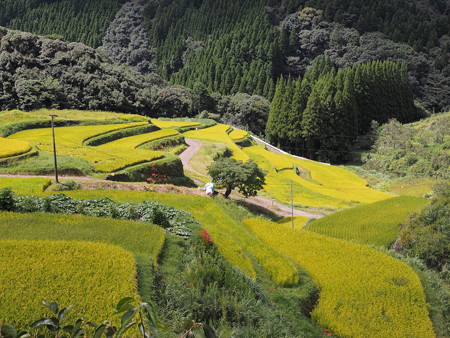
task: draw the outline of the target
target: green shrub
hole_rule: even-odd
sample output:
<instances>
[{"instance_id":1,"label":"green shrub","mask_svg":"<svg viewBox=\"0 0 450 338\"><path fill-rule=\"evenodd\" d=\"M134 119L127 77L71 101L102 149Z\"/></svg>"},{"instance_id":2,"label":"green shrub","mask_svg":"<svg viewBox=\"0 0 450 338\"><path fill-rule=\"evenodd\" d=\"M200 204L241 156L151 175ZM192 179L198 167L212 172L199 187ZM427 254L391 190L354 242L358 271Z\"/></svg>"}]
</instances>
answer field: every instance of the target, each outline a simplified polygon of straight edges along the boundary
<instances>
[{"instance_id":1,"label":"green shrub","mask_svg":"<svg viewBox=\"0 0 450 338\"><path fill-rule=\"evenodd\" d=\"M15 209L15 205L14 196L12 189L8 187L0 189L0 211L12 211Z\"/></svg>"},{"instance_id":2,"label":"green shrub","mask_svg":"<svg viewBox=\"0 0 450 338\"><path fill-rule=\"evenodd\" d=\"M197 228L198 224L190 213L182 210L178 210L172 207L155 202L147 201L138 204L122 203L116 202L108 198L102 198L81 200L73 199L64 194L57 194L46 197L28 196L19 196L15 197L11 195L11 200L14 206L8 211L27 212L43 212L69 214L80 214L89 216L113 218L127 220L139 220L159 225L165 228L174 228L186 234L190 234L192 230ZM11 189L4 190L12 193Z\"/></svg>"},{"instance_id":3,"label":"green shrub","mask_svg":"<svg viewBox=\"0 0 450 338\"><path fill-rule=\"evenodd\" d=\"M216 161L222 158L230 158L233 154L232 150L229 148L227 147L221 151L216 152L213 156L213 160Z\"/></svg>"}]
</instances>

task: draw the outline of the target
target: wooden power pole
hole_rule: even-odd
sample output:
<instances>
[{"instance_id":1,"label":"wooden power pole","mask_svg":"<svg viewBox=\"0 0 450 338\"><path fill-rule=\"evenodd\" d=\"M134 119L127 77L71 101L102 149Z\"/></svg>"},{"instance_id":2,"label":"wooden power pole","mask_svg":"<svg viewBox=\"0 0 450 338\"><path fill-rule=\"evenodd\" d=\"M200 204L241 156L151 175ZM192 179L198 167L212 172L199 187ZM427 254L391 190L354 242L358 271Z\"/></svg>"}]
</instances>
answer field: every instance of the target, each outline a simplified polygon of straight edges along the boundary
<instances>
[{"instance_id":1,"label":"wooden power pole","mask_svg":"<svg viewBox=\"0 0 450 338\"><path fill-rule=\"evenodd\" d=\"M52 137L53 143L54 164L55 177L56 183L59 183L58 174L57 164L56 147L55 139L54 124L54 118L59 116L57 115L51 114L53 115L49 115L51 118Z\"/></svg>"}]
</instances>

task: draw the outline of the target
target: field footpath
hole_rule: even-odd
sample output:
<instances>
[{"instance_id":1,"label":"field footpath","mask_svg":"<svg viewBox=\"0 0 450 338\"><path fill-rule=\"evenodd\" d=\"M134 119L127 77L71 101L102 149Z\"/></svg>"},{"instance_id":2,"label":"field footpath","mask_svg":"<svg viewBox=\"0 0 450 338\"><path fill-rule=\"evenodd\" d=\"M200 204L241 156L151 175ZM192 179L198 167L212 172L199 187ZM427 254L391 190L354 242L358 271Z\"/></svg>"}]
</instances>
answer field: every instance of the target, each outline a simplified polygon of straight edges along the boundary
<instances>
[{"instance_id":1,"label":"field footpath","mask_svg":"<svg viewBox=\"0 0 450 338\"><path fill-rule=\"evenodd\" d=\"M290 207L287 206L272 199L261 196L253 196L245 199L246 202L267 209L276 214L280 216L289 217L292 215L292 211ZM199 175L204 176L203 174L199 173L192 168L189 164L191 159L201 147L201 142L191 139L186 138L185 140L188 146L189 147L178 156L182 159L183 167ZM293 209L293 216L304 216L310 218L320 218L324 215L313 214L297 209ZM230 195L230 198L237 200L243 199L235 193Z\"/></svg>"}]
</instances>

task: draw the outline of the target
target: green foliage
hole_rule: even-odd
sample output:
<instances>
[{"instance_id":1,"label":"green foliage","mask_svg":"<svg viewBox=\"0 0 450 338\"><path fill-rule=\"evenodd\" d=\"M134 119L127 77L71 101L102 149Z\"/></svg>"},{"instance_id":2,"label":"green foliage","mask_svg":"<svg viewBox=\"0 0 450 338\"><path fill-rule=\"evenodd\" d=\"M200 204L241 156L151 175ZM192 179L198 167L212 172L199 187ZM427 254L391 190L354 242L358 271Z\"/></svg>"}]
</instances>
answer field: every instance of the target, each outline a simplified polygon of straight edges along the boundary
<instances>
[{"instance_id":1,"label":"green foliage","mask_svg":"<svg viewBox=\"0 0 450 338\"><path fill-rule=\"evenodd\" d=\"M0 210L7 211L13 211L15 208L14 194L11 188L7 187L0 189Z\"/></svg>"},{"instance_id":2,"label":"green foliage","mask_svg":"<svg viewBox=\"0 0 450 338\"><path fill-rule=\"evenodd\" d=\"M228 197L232 190L236 188L246 197L256 195L258 190L262 189L265 183L265 173L260 169L256 163L252 161L244 162L229 158L220 158L208 167L208 173L215 184L226 187L225 197Z\"/></svg>"},{"instance_id":3,"label":"green foliage","mask_svg":"<svg viewBox=\"0 0 450 338\"><path fill-rule=\"evenodd\" d=\"M177 178L184 178L184 172L181 160L178 156L171 154L167 154L162 158L149 162L128 167L115 173L108 175L106 180L131 182L136 181L145 181L154 173L162 173L170 177L171 179L169 183L175 183Z\"/></svg>"},{"instance_id":4,"label":"green foliage","mask_svg":"<svg viewBox=\"0 0 450 338\"><path fill-rule=\"evenodd\" d=\"M413 97L405 66L388 61L378 61L354 66L336 72L328 58L318 56L303 77L295 81L282 78L278 81L266 128L266 135L269 141L293 153L322 161L335 162L348 160L351 145L358 135L365 134L373 120L384 123L390 118L396 118L403 122L410 122L418 117L413 101Z\"/></svg>"},{"instance_id":5,"label":"green foliage","mask_svg":"<svg viewBox=\"0 0 450 338\"><path fill-rule=\"evenodd\" d=\"M183 229L189 232L192 227L196 227L196 223L190 213L180 210L155 202L147 201L137 204L119 203L107 198L76 200L64 194L57 194L46 197L28 196L13 196L11 189L5 188L0 191L4 191L8 193L4 199L6 203L0 204L0 210L6 211L29 212L41 212L71 214L80 214L88 216L105 217L128 220L141 220L156 224L166 228L170 227L179 229Z\"/></svg>"},{"instance_id":6,"label":"green foliage","mask_svg":"<svg viewBox=\"0 0 450 338\"><path fill-rule=\"evenodd\" d=\"M52 40L27 33L7 30L0 28L1 41L0 50L2 57L0 68L3 86L0 90L0 109L20 109L28 111L41 108L62 109L70 108L74 109L114 111L128 113L139 113L144 115L151 111L154 116L176 117L181 116L189 116L190 110L190 90L178 87L170 87L155 74L145 76L115 64L97 51L79 43L70 44L57 40ZM14 67L7 67L9 63L20 64L21 72L16 72Z\"/></svg>"},{"instance_id":7,"label":"green foliage","mask_svg":"<svg viewBox=\"0 0 450 338\"><path fill-rule=\"evenodd\" d=\"M371 152L363 156L364 165L364 169L375 170L397 176L405 176L430 177L447 180L450 178L450 160L448 154L448 149L450 145L450 114L446 113L429 120L422 121L418 124L404 125L395 120L392 120L378 128L375 143L372 148Z\"/></svg>"},{"instance_id":8,"label":"green foliage","mask_svg":"<svg viewBox=\"0 0 450 338\"><path fill-rule=\"evenodd\" d=\"M179 147L177 146L185 145L185 139L183 135L176 135L174 136L166 137L162 139L158 139L150 142L148 142L141 146L139 147L151 150L161 151L165 151L165 152L169 151L173 152L173 149Z\"/></svg>"},{"instance_id":9,"label":"green foliage","mask_svg":"<svg viewBox=\"0 0 450 338\"><path fill-rule=\"evenodd\" d=\"M81 42L94 48L99 46L104 33L109 24L120 7L121 1L117 0L110 1L106 0L97 1L93 2L89 1L67 0L49 2L31 1L23 1L25 0L13 1L7 0L1 2L0 9L0 25L9 27L42 35L50 35L49 38L61 38L65 40L72 41Z\"/></svg>"},{"instance_id":10,"label":"green foliage","mask_svg":"<svg viewBox=\"0 0 450 338\"><path fill-rule=\"evenodd\" d=\"M387 199L382 201L356 207L338 212L313 221L306 226L305 229L332 237L364 244L388 247L397 239L401 224L412 214L419 212L430 203L427 199L408 196L402 196Z\"/></svg>"},{"instance_id":11,"label":"green foliage","mask_svg":"<svg viewBox=\"0 0 450 338\"><path fill-rule=\"evenodd\" d=\"M397 244L399 249L408 255L417 257L423 260L429 268L442 272L447 279L449 278L448 268L450 264L450 192L448 183L443 183L435 187L435 193L431 205L425 209L420 213L406 222L402 229L400 239Z\"/></svg>"},{"instance_id":12,"label":"green foliage","mask_svg":"<svg viewBox=\"0 0 450 338\"><path fill-rule=\"evenodd\" d=\"M67 180L69 181L59 183L57 184L53 187L52 188L53 191L68 191L80 189L81 185L73 180Z\"/></svg>"}]
</instances>

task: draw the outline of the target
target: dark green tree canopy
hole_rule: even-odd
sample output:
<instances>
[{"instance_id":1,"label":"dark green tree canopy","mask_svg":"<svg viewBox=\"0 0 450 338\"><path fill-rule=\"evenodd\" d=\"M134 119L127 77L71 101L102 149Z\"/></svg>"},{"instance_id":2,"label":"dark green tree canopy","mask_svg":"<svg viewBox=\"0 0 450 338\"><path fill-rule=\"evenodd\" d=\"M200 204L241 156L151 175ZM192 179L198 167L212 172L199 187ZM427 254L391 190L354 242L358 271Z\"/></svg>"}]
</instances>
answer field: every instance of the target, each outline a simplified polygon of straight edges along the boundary
<instances>
[{"instance_id":1,"label":"dark green tree canopy","mask_svg":"<svg viewBox=\"0 0 450 338\"><path fill-rule=\"evenodd\" d=\"M226 187L225 197L228 197L232 190L237 188L244 196L255 196L258 191L262 189L265 183L265 173L258 167L256 163L252 161L244 162L229 158L220 158L208 167L208 173L212 178L213 182L217 185Z\"/></svg>"}]
</instances>

